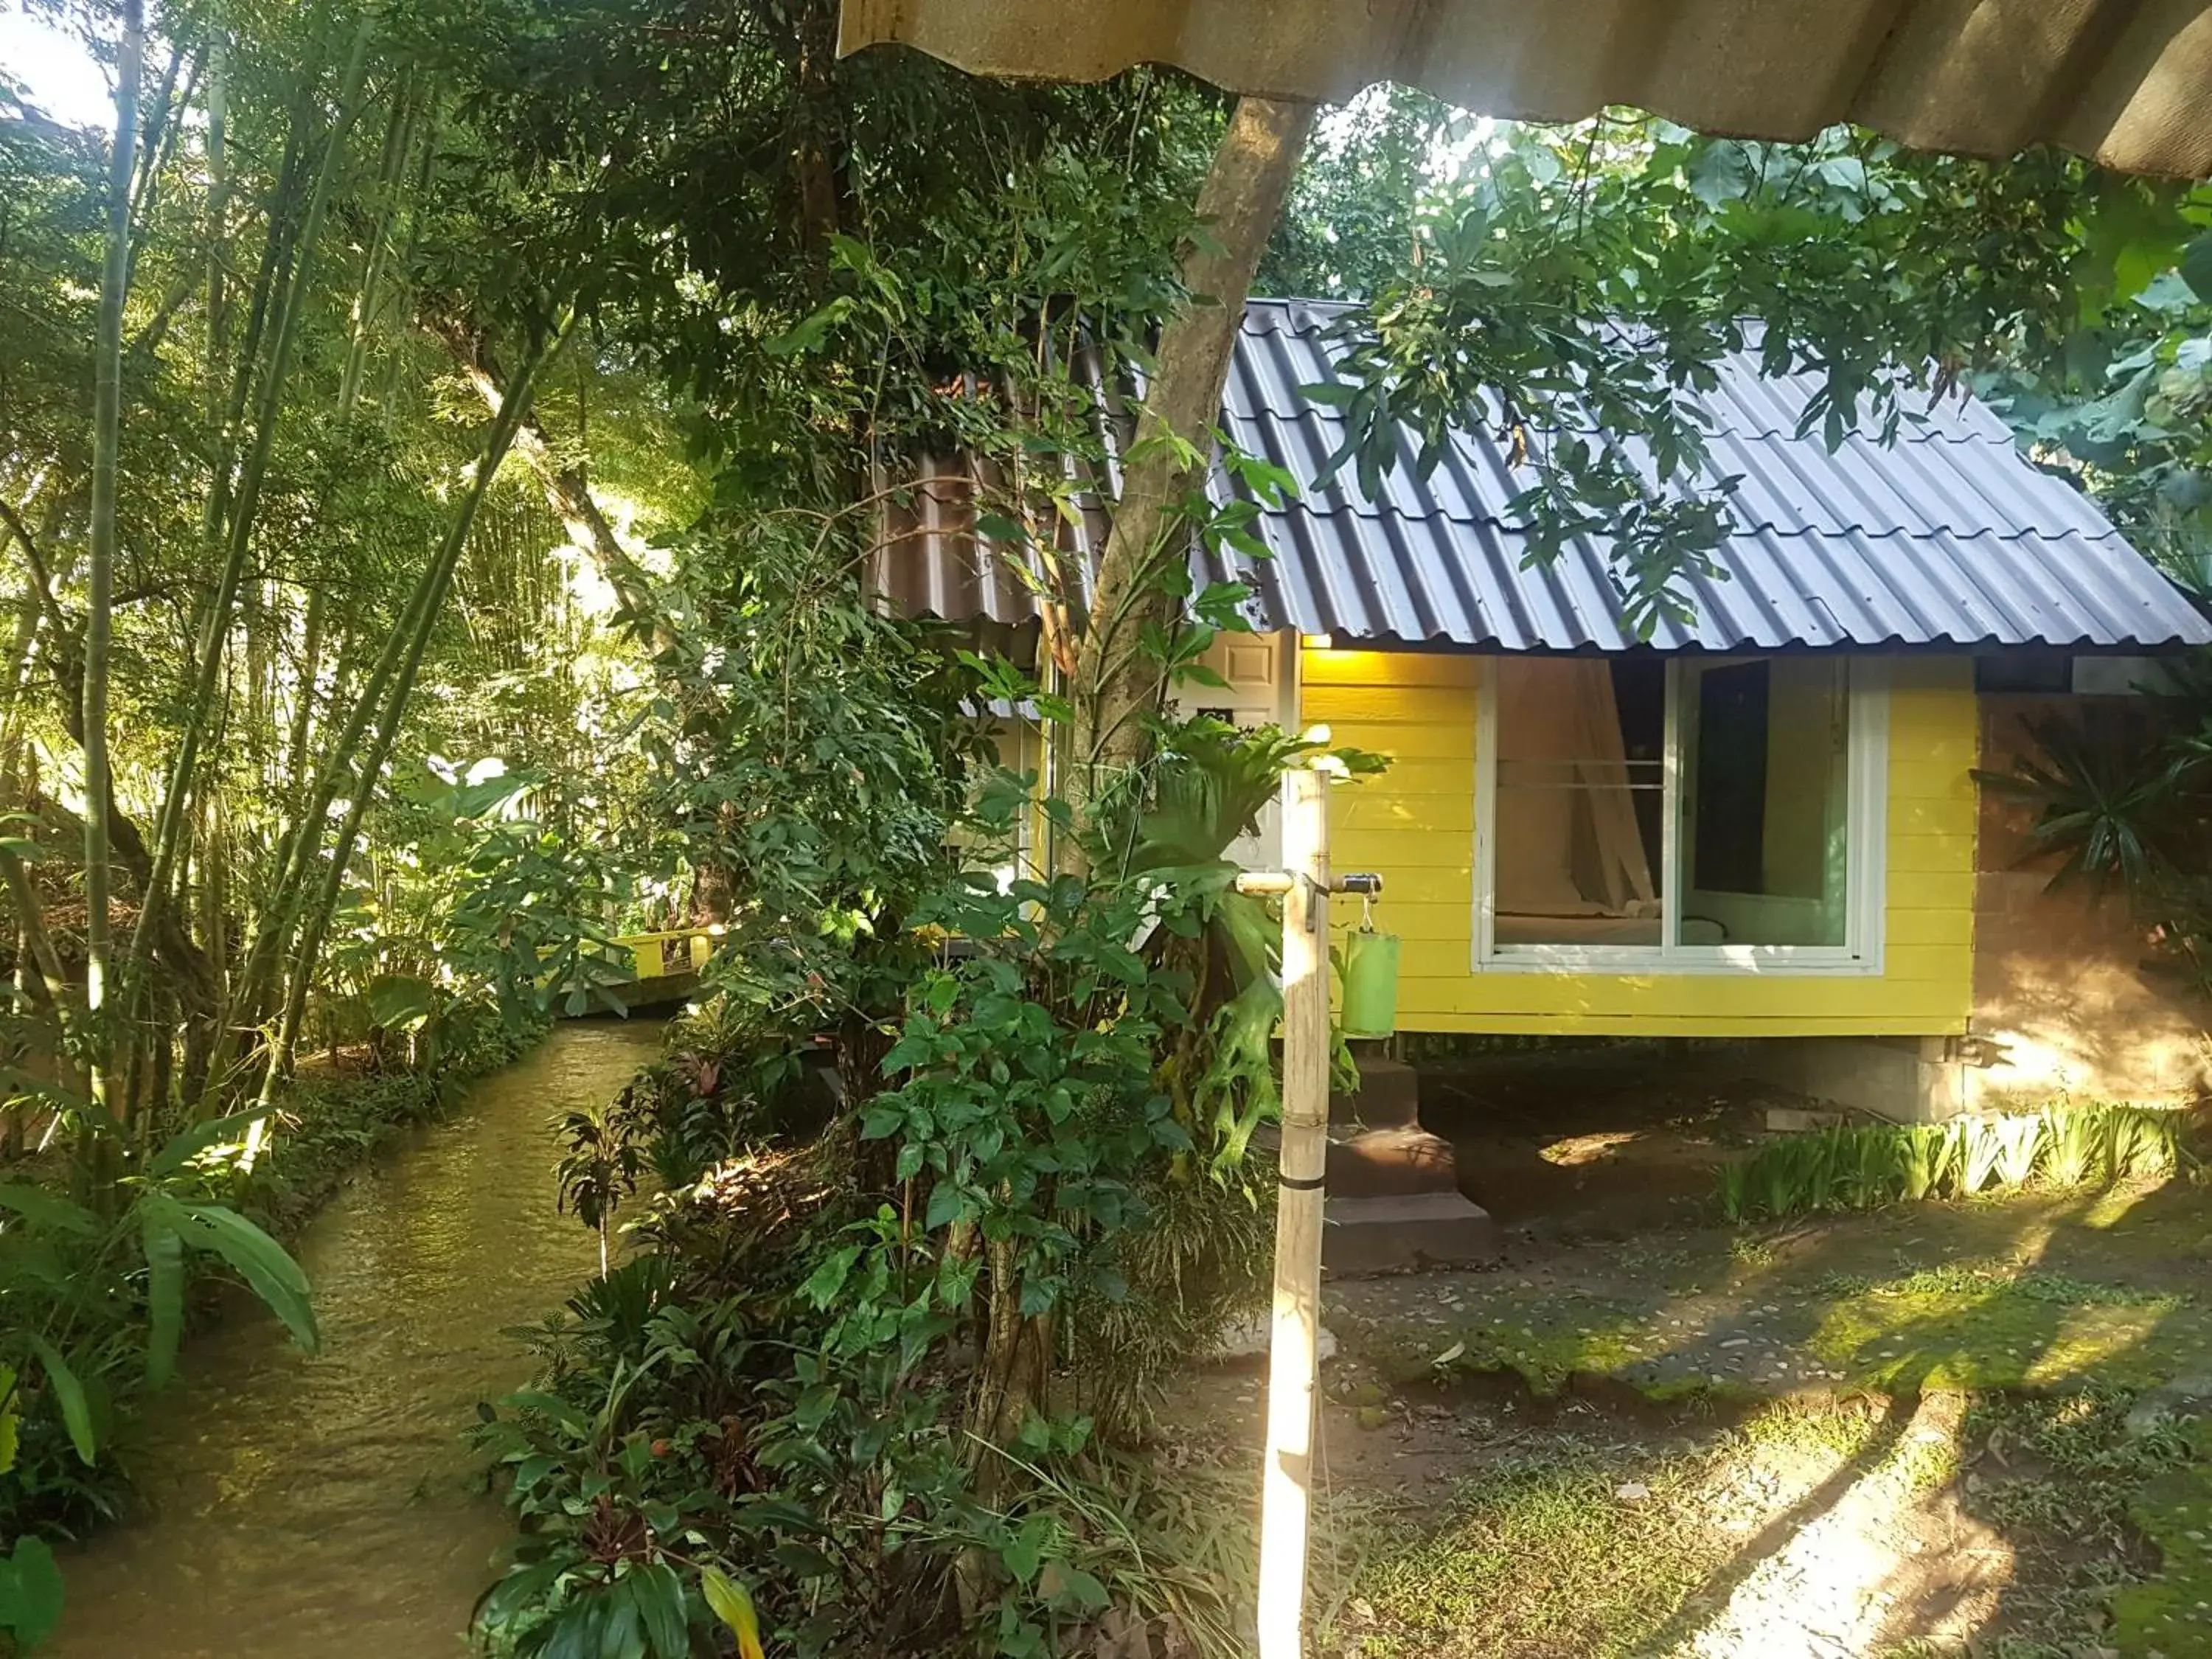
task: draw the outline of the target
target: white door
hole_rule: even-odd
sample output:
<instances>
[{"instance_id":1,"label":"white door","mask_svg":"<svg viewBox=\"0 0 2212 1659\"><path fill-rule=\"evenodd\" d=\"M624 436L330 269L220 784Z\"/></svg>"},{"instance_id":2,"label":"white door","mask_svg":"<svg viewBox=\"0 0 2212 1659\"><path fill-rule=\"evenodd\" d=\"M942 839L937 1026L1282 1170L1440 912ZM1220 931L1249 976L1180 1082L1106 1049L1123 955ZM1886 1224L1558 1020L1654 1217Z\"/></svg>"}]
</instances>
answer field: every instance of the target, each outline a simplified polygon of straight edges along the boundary
<instances>
[{"instance_id":1,"label":"white door","mask_svg":"<svg viewBox=\"0 0 2212 1659\"><path fill-rule=\"evenodd\" d=\"M1176 701L1182 713L1211 714L1246 729L1270 724L1290 727L1295 719L1295 635L1287 632L1273 634L1224 633L1217 637L1202 662L1228 683L1225 686L1186 684ZM1274 869L1281 864L1279 805L1271 799L1255 833L1240 838L1230 848L1227 856L1247 868Z\"/></svg>"}]
</instances>

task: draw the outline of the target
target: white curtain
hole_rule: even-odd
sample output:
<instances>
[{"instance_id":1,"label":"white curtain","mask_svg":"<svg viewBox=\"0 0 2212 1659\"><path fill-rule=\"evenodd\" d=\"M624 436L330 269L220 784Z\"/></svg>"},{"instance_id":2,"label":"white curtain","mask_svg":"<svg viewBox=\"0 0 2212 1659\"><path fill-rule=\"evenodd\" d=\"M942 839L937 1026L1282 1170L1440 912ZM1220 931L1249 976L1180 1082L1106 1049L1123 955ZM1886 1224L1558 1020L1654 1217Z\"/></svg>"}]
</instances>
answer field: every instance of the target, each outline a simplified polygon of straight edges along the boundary
<instances>
[{"instance_id":1,"label":"white curtain","mask_svg":"<svg viewBox=\"0 0 2212 1659\"><path fill-rule=\"evenodd\" d=\"M1613 679L1606 661L1598 659L1529 658L1501 660L1497 673L1496 908L1502 915L1644 917L1658 915L1655 886L1637 814ZM1656 786L1656 771L1636 781Z\"/></svg>"}]
</instances>

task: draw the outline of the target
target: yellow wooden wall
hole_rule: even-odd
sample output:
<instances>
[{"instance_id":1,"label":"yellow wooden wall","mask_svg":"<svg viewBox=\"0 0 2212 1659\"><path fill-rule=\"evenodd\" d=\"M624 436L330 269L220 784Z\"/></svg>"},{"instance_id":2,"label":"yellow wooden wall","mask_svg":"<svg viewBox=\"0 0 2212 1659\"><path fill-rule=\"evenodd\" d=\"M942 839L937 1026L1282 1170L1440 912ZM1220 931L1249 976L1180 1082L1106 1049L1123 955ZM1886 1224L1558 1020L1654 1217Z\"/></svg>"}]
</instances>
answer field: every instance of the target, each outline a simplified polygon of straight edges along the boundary
<instances>
[{"instance_id":1,"label":"yellow wooden wall","mask_svg":"<svg viewBox=\"0 0 2212 1659\"><path fill-rule=\"evenodd\" d=\"M1336 741L1392 757L1387 774L1332 791L1332 861L1337 872L1376 871L1386 878L1377 925L1404 938L1399 1024L1406 1030L1717 1036L1962 1034L1970 1015L1977 798L1971 777L1978 736L1970 660L1963 655L1891 659L1887 890L1883 971L1880 975L1632 975L1474 971L1472 960L1476 658L1307 647L1302 653L1301 715L1307 724L1326 724ZM1358 901L1336 901L1338 926L1357 920Z\"/></svg>"}]
</instances>

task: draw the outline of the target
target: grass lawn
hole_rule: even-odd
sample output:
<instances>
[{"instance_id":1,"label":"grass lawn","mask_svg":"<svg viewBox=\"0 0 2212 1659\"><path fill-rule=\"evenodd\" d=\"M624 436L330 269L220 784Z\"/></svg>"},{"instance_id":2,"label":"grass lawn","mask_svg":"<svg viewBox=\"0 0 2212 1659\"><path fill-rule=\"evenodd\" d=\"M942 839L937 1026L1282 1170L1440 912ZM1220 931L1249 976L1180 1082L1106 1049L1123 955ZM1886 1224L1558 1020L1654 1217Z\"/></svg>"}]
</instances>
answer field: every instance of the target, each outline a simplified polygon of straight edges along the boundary
<instances>
[{"instance_id":1,"label":"grass lawn","mask_svg":"<svg viewBox=\"0 0 2212 1659\"><path fill-rule=\"evenodd\" d=\"M2039 1194L1954 1206L1926 1206L1757 1231L1693 1226L1528 1249L1492 1271L1436 1273L1332 1285L1328 1319L1344 1348L1329 1376L1319 1510L1318 1653L1336 1659L2212 1659L2212 1207L2203 1188L2180 1183L2094 1195ZM1256 1410L1256 1379L1230 1379L1235 1411Z\"/></svg>"}]
</instances>

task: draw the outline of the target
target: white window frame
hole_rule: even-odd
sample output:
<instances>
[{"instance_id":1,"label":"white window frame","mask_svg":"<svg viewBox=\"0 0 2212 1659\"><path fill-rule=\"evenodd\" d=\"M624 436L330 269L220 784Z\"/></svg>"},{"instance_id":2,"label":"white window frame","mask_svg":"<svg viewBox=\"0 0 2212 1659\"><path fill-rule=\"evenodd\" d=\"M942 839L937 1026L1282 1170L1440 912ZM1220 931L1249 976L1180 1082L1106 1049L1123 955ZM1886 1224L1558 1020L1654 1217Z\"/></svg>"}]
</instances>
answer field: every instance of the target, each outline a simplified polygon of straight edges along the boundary
<instances>
[{"instance_id":1,"label":"white window frame","mask_svg":"<svg viewBox=\"0 0 2212 1659\"><path fill-rule=\"evenodd\" d=\"M1663 778L1664 800L1661 878L1665 887L1661 945L1516 945L1500 949L1495 942L1495 822L1497 799L1497 657L1486 659L1478 682L1472 970L1479 974L1528 974L1820 976L1879 975L1883 970L1888 799L1889 702L1887 664L1876 657L1848 659L1845 941L1842 945L1685 945L1681 941L1682 692L1686 677L1680 658L1667 663ZM1760 659L1771 653L1699 659L1707 667Z\"/></svg>"}]
</instances>

